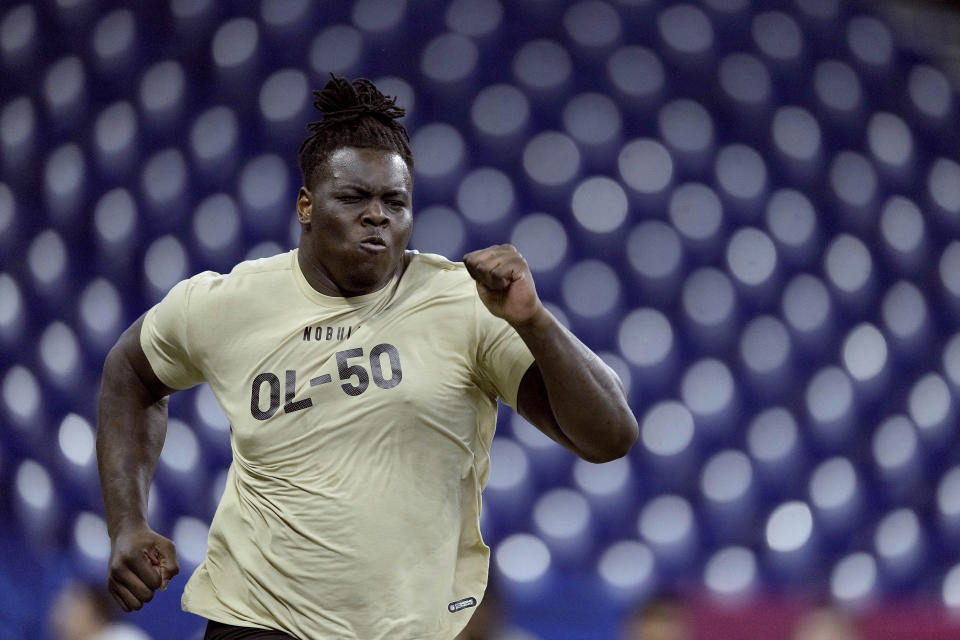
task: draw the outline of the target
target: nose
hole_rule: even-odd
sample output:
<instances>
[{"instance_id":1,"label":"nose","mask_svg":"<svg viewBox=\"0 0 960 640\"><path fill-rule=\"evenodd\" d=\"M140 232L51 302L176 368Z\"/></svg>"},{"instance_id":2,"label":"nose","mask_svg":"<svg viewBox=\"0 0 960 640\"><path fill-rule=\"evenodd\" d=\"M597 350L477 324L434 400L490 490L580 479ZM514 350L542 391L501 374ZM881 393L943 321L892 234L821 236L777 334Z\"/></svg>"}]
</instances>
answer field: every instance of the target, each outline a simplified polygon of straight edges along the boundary
<instances>
[{"instance_id":1,"label":"nose","mask_svg":"<svg viewBox=\"0 0 960 640\"><path fill-rule=\"evenodd\" d=\"M377 226L385 226L389 221L389 217L385 214L383 205L379 200L373 199L369 207L367 207L364 213L362 223Z\"/></svg>"}]
</instances>

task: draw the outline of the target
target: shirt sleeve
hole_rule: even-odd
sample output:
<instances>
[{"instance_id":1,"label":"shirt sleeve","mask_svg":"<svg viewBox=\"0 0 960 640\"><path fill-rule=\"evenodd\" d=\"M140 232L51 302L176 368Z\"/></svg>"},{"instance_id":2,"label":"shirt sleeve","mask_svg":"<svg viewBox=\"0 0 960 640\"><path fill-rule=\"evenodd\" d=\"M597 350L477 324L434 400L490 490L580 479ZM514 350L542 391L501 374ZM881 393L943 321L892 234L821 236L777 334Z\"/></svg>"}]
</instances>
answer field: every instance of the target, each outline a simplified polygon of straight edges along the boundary
<instances>
[{"instance_id":1,"label":"shirt sleeve","mask_svg":"<svg viewBox=\"0 0 960 640\"><path fill-rule=\"evenodd\" d=\"M504 320L493 315L477 296L475 302L478 338L477 359L481 379L486 387L506 404L516 409L518 387L523 376L535 359L526 345L514 329Z\"/></svg>"},{"instance_id":2,"label":"shirt sleeve","mask_svg":"<svg viewBox=\"0 0 960 640\"><path fill-rule=\"evenodd\" d=\"M205 378L198 364L198 355L191 350L190 334L191 324L190 301L198 282L206 274L199 274L174 286L162 300L147 312L141 329L140 338L141 346L149 362L160 381L172 389L185 389L203 382Z\"/></svg>"}]
</instances>

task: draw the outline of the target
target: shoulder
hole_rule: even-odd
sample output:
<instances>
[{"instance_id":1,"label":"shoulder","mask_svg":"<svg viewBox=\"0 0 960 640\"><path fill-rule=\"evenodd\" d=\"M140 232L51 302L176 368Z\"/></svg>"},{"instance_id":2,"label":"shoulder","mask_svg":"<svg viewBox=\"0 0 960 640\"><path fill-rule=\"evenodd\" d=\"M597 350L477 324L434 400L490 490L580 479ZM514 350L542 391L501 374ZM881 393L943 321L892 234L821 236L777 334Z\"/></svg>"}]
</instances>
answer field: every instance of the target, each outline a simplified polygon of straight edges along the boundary
<instances>
[{"instance_id":1,"label":"shoulder","mask_svg":"<svg viewBox=\"0 0 960 640\"><path fill-rule=\"evenodd\" d=\"M193 293L225 294L234 290L245 290L251 287L268 285L277 278L284 278L290 273L292 262L291 251L273 256L240 262L232 268L230 272L223 274L212 271L198 273L186 281L188 289Z\"/></svg>"},{"instance_id":2,"label":"shoulder","mask_svg":"<svg viewBox=\"0 0 960 640\"><path fill-rule=\"evenodd\" d=\"M409 260L407 271L411 278L419 281L432 280L449 283L468 282L472 280L469 275L463 262L455 262L450 260L442 255L412 251L408 251L407 255Z\"/></svg>"},{"instance_id":3,"label":"shoulder","mask_svg":"<svg viewBox=\"0 0 960 640\"><path fill-rule=\"evenodd\" d=\"M431 253L424 253L414 250L409 250L405 253L410 262L410 267L415 266L422 269L430 269L438 271L454 271L465 268L462 262L454 262L442 255Z\"/></svg>"},{"instance_id":4,"label":"shoulder","mask_svg":"<svg viewBox=\"0 0 960 640\"><path fill-rule=\"evenodd\" d=\"M439 299L469 303L477 296L475 284L462 262L454 262L441 255L415 252L410 251L408 255L409 263L402 279L400 288L404 296L423 302L429 299L435 301Z\"/></svg>"},{"instance_id":5,"label":"shoulder","mask_svg":"<svg viewBox=\"0 0 960 640\"><path fill-rule=\"evenodd\" d=\"M295 251L287 252L268 257L245 261L239 263L225 276L234 280L255 279L267 276L283 276L291 271L295 257Z\"/></svg>"},{"instance_id":6,"label":"shoulder","mask_svg":"<svg viewBox=\"0 0 960 640\"><path fill-rule=\"evenodd\" d=\"M251 301L266 296L272 298L284 290L285 284L294 281L290 276L291 255L287 253L256 260L242 262L234 266L230 272L223 274L212 271L201 272L177 283L155 307L163 308L172 312L176 309L185 314L206 316L211 313L220 313L234 305L249 306Z\"/></svg>"}]
</instances>

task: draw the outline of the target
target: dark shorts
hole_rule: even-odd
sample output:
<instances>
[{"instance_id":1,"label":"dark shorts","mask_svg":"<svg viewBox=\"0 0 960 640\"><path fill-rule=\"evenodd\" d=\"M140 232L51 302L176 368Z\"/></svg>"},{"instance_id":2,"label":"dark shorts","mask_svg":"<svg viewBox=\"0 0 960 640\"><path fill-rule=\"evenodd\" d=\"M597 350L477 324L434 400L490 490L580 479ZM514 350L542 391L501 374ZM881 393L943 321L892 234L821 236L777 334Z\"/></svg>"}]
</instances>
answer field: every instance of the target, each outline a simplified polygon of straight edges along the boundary
<instances>
[{"instance_id":1,"label":"dark shorts","mask_svg":"<svg viewBox=\"0 0 960 640\"><path fill-rule=\"evenodd\" d=\"M264 629L240 627L224 624L210 620L208 623L204 637L204 640L298 640L292 636L280 631Z\"/></svg>"}]
</instances>

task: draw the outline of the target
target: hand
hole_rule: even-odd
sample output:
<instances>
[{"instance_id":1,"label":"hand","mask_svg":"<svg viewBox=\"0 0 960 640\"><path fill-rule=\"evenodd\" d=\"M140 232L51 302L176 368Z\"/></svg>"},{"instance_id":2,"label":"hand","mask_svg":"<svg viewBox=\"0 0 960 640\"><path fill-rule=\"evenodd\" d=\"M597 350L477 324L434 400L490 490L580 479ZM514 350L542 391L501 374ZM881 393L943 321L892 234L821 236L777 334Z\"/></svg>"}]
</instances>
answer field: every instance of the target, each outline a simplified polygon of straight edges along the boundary
<instances>
[{"instance_id":1,"label":"hand","mask_svg":"<svg viewBox=\"0 0 960 640\"><path fill-rule=\"evenodd\" d=\"M171 580L179 571L175 546L172 541L158 534L145 525L121 531L112 542L112 546L107 585L109 592L125 612L139 609L153 598L156 589L165 590Z\"/></svg>"},{"instance_id":2,"label":"hand","mask_svg":"<svg viewBox=\"0 0 960 640\"><path fill-rule=\"evenodd\" d=\"M463 259L468 272L477 283L477 289L481 300L492 314L505 320L515 327L530 322L542 308L529 267L524 259L514 246L507 244L491 247L466 254Z\"/></svg>"}]
</instances>

